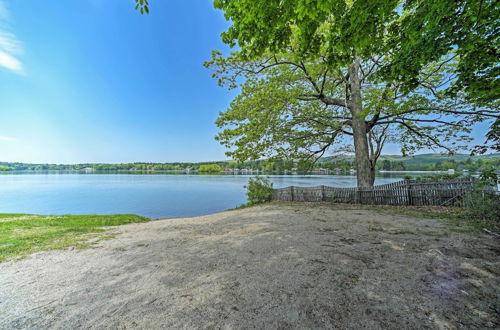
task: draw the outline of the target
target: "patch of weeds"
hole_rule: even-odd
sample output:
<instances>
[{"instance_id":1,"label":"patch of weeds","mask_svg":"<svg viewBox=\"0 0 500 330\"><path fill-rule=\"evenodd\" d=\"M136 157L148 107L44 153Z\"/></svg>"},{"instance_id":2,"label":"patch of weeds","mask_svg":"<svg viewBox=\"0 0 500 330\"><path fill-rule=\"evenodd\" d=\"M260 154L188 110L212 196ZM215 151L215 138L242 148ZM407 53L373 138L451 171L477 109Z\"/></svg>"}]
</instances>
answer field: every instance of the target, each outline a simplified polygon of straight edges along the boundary
<instances>
[{"instance_id":1,"label":"patch of weeds","mask_svg":"<svg viewBox=\"0 0 500 330\"><path fill-rule=\"evenodd\" d=\"M233 208L230 208L225 211L228 211L244 209L256 206L257 205L253 205L248 203L243 203L245 204L242 204ZM267 204L265 203L261 204L259 205L262 205Z\"/></svg>"},{"instance_id":2,"label":"patch of weeds","mask_svg":"<svg viewBox=\"0 0 500 330\"><path fill-rule=\"evenodd\" d=\"M478 191L467 194L464 199L466 212L463 217L465 219L469 219L473 227L481 227L481 229L485 229L496 232L500 232L500 195L492 191ZM496 179L489 183L496 183Z\"/></svg>"},{"instance_id":3,"label":"patch of weeds","mask_svg":"<svg viewBox=\"0 0 500 330\"><path fill-rule=\"evenodd\" d=\"M424 231L417 228L415 231L402 229L401 230L397 230L387 231L388 234L397 235L402 235L406 234L418 236L442 237L446 237L450 235L448 233L444 233L429 231Z\"/></svg>"},{"instance_id":4,"label":"patch of weeds","mask_svg":"<svg viewBox=\"0 0 500 330\"><path fill-rule=\"evenodd\" d=\"M375 211L380 213L391 214L399 214L409 216L428 218L449 219L455 219L459 217L464 213L463 209L455 207L436 207L428 206L424 207L408 206L367 206L366 209Z\"/></svg>"},{"instance_id":5,"label":"patch of weeds","mask_svg":"<svg viewBox=\"0 0 500 330\"><path fill-rule=\"evenodd\" d=\"M448 230L459 233L476 234L484 233L484 229L487 229L491 231L498 232L498 228L485 221L480 219L476 219L465 216L467 215L462 215L462 216L452 219L447 220L445 223Z\"/></svg>"},{"instance_id":6,"label":"patch of weeds","mask_svg":"<svg viewBox=\"0 0 500 330\"><path fill-rule=\"evenodd\" d=\"M350 289L354 287L355 287L359 280L359 275L358 275L354 273L349 273L339 270L335 270L335 275L339 278L336 278L336 285L344 289Z\"/></svg>"},{"instance_id":7,"label":"patch of weeds","mask_svg":"<svg viewBox=\"0 0 500 330\"><path fill-rule=\"evenodd\" d=\"M483 228L485 228L484 224L480 221L474 220L469 220L469 221L462 219L459 218L455 219L451 219L446 222L447 228L448 230L459 233L476 234L476 235L482 233L483 233Z\"/></svg>"},{"instance_id":8,"label":"patch of weeds","mask_svg":"<svg viewBox=\"0 0 500 330\"><path fill-rule=\"evenodd\" d=\"M95 240L93 240L92 244L96 244L101 241L111 239L115 237L121 233L117 232L111 233L104 232L99 235L96 235L96 236Z\"/></svg>"},{"instance_id":9,"label":"patch of weeds","mask_svg":"<svg viewBox=\"0 0 500 330\"><path fill-rule=\"evenodd\" d=\"M417 245L410 244L406 244L405 249L406 252L415 253L421 253L422 251L422 249Z\"/></svg>"},{"instance_id":10,"label":"patch of weeds","mask_svg":"<svg viewBox=\"0 0 500 330\"><path fill-rule=\"evenodd\" d=\"M471 217L466 209L455 207L438 207L428 206L424 207L400 206L368 206L367 209L386 214L397 214L422 218L431 218L443 220L443 222L448 230L451 231L460 233L475 234L481 233L485 228L496 232L498 228L498 221L494 222ZM443 237L447 235L434 232L421 232L417 234L440 237Z\"/></svg>"},{"instance_id":11,"label":"patch of weeds","mask_svg":"<svg viewBox=\"0 0 500 330\"><path fill-rule=\"evenodd\" d=\"M484 267L483 268L487 271L493 274L497 275L499 274L499 270L495 267L491 265L486 264L482 266Z\"/></svg>"},{"instance_id":12,"label":"patch of weeds","mask_svg":"<svg viewBox=\"0 0 500 330\"><path fill-rule=\"evenodd\" d=\"M322 228L318 228L317 232L321 234L322 235L327 235L327 234L332 232L336 232L339 230L336 228L331 228L326 227Z\"/></svg>"},{"instance_id":13,"label":"patch of weeds","mask_svg":"<svg viewBox=\"0 0 500 330\"><path fill-rule=\"evenodd\" d=\"M396 235L401 235L408 234L415 235L415 232L408 230L391 230L386 232L389 234Z\"/></svg>"},{"instance_id":14,"label":"patch of weeds","mask_svg":"<svg viewBox=\"0 0 500 330\"><path fill-rule=\"evenodd\" d=\"M449 233L444 232L426 231L422 231L424 230L417 229L415 234L417 235L435 237L448 237L449 235Z\"/></svg>"},{"instance_id":15,"label":"patch of weeds","mask_svg":"<svg viewBox=\"0 0 500 330\"><path fill-rule=\"evenodd\" d=\"M369 226L368 229L368 231L380 232L384 232L386 231L382 228L384 227L378 226Z\"/></svg>"}]
</instances>

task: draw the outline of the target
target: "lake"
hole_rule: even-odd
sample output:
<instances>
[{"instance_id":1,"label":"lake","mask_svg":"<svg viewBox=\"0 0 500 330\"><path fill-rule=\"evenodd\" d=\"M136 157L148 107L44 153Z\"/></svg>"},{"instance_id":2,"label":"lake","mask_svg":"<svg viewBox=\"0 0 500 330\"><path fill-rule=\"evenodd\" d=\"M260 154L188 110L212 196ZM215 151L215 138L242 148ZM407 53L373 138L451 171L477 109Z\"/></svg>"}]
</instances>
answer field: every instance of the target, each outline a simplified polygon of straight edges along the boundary
<instances>
[{"instance_id":1,"label":"lake","mask_svg":"<svg viewBox=\"0 0 500 330\"><path fill-rule=\"evenodd\" d=\"M0 174L0 213L64 214L104 214L131 213L153 218L183 217L210 214L236 207L246 202L244 186L252 175L214 175L122 174L28 173ZM268 175L275 188L290 186L310 186L325 185L341 187L351 187L356 185L356 176L324 175ZM402 180L402 176L385 176L376 178L376 185Z\"/></svg>"}]
</instances>

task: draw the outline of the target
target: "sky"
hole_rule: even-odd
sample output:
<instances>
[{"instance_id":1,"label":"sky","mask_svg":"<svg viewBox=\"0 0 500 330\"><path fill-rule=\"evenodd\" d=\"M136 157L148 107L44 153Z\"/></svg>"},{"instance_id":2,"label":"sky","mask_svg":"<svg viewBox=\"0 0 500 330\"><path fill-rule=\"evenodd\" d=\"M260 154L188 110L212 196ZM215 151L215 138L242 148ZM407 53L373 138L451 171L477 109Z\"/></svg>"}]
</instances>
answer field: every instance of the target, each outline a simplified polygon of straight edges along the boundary
<instances>
[{"instance_id":1,"label":"sky","mask_svg":"<svg viewBox=\"0 0 500 330\"><path fill-rule=\"evenodd\" d=\"M150 1L150 14L142 16L134 10L134 0L80 0L76 1L0 0L0 161L12 161L36 163L81 163L94 162L115 163L140 161L157 162L225 160L225 149L214 138L218 131L214 122L220 112L225 110L238 91L230 92L218 86L202 63L210 58L211 50L216 49L227 52L228 48L220 41L220 35L229 25L220 11L213 9L212 0L162 0ZM397 146L391 145L385 149L384 154L399 154ZM485 126L481 125L474 133L482 143Z\"/></svg>"}]
</instances>

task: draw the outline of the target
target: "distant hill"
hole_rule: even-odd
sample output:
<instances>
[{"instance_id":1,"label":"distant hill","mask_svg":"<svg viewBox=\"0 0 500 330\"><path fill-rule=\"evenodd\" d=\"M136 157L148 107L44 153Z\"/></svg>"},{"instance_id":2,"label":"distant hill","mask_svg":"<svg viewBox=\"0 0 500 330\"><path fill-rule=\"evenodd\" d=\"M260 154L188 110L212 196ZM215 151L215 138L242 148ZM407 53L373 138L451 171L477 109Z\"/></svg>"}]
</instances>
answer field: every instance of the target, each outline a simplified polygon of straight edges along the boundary
<instances>
[{"instance_id":1,"label":"distant hill","mask_svg":"<svg viewBox=\"0 0 500 330\"><path fill-rule=\"evenodd\" d=\"M433 164L444 161L465 161L470 158L473 160L482 159L492 160L496 160L500 159L500 153L472 156L468 154L457 154L450 156L445 154L435 153L429 153L427 154L420 154L408 157L404 157L400 155L380 155L379 161L387 160L394 161L401 161L407 164ZM345 155L337 157L335 156L324 157L320 159L320 162L327 162L339 160L349 160L354 159L354 156Z\"/></svg>"}]
</instances>

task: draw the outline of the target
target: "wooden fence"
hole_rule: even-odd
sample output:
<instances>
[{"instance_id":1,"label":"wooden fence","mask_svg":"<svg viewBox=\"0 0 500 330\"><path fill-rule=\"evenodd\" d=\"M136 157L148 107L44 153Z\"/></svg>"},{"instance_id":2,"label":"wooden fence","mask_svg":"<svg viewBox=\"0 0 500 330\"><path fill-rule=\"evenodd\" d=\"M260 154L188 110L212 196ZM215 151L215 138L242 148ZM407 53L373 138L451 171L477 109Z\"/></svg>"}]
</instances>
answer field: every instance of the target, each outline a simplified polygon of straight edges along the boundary
<instances>
[{"instance_id":1,"label":"wooden fence","mask_svg":"<svg viewBox=\"0 0 500 330\"><path fill-rule=\"evenodd\" d=\"M407 180L371 187L340 188L327 186L305 187L298 187L292 186L273 190L272 200L280 201L315 202L326 201L336 203L348 203L378 205L414 205L418 206L431 205L450 205L463 206L463 196L475 187L475 178L465 178L463 179L441 180Z\"/></svg>"}]
</instances>

